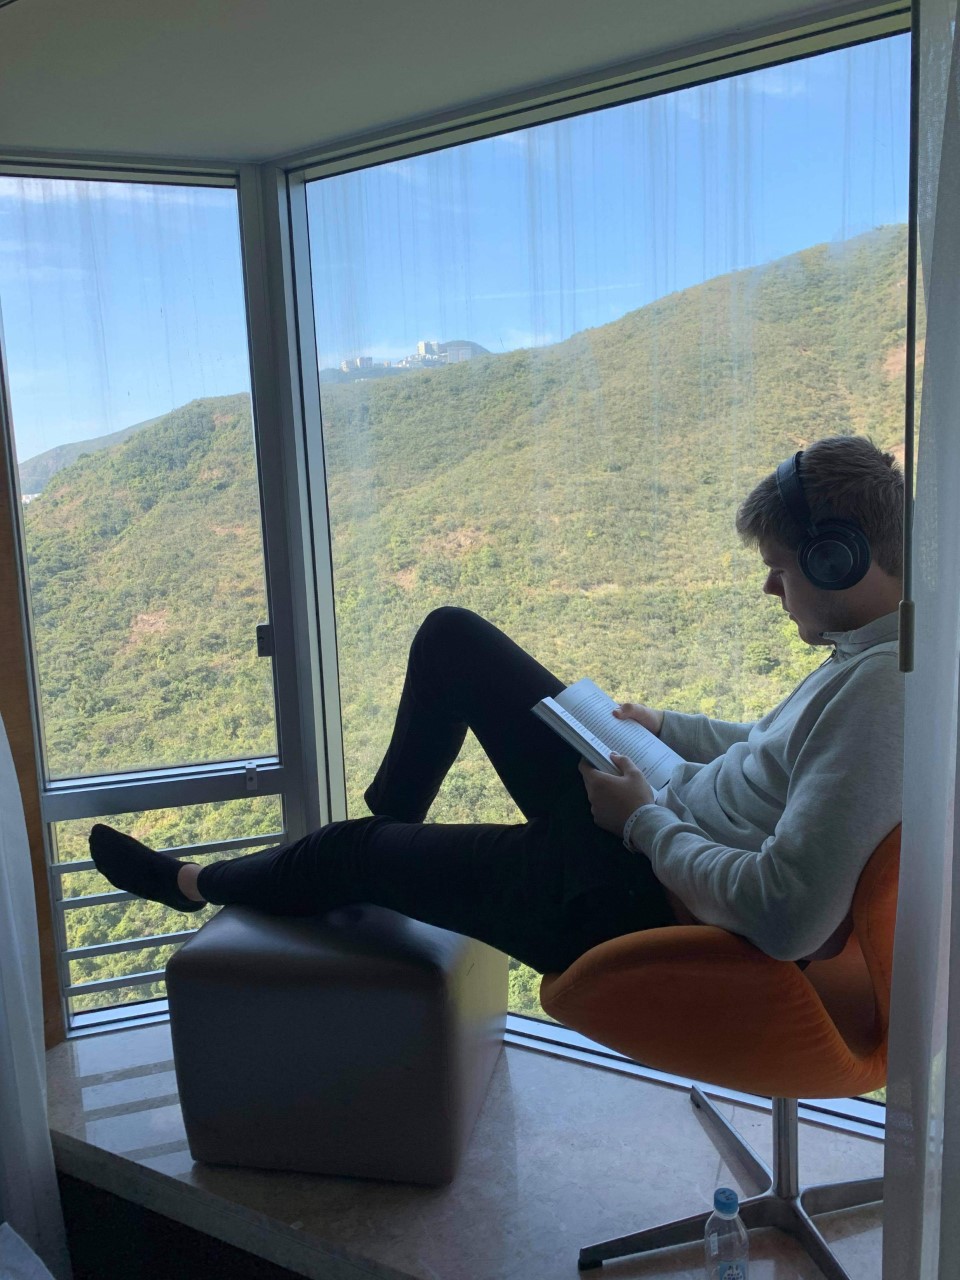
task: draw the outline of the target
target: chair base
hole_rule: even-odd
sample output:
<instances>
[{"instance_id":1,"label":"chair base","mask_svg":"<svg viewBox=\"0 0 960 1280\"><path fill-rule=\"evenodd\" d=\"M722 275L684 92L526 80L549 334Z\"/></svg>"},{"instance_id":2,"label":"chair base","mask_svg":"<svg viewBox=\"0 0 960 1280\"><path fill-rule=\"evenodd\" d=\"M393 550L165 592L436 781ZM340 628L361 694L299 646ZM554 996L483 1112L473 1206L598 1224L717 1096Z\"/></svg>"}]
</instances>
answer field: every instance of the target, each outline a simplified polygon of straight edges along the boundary
<instances>
[{"instance_id":1,"label":"chair base","mask_svg":"<svg viewBox=\"0 0 960 1280\"><path fill-rule=\"evenodd\" d=\"M827 1280L851 1280L812 1220L814 1215L882 1202L882 1177L799 1188L798 1179L798 1127L796 1099L773 1099L774 1145L774 1171L767 1166L699 1088L692 1087L690 1097L719 1153L740 1173L745 1184L755 1187L757 1192L740 1203L740 1215L747 1229L774 1227L797 1239ZM605 1261L659 1249L702 1241L709 1212L705 1212L581 1249L578 1266L581 1271L597 1268Z\"/></svg>"}]
</instances>

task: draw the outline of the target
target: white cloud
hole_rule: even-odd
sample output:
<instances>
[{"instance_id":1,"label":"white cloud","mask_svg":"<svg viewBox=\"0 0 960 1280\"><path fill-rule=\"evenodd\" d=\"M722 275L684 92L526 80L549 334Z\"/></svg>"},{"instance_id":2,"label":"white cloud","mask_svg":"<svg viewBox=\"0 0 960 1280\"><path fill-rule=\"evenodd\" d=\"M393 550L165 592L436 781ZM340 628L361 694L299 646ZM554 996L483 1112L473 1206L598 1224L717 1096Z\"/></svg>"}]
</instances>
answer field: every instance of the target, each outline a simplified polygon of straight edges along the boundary
<instances>
[{"instance_id":1,"label":"white cloud","mask_svg":"<svg viewBox=\"0 0 960 1280\"><path fill-rule=\"evenodd\" d=\"M774 67L756 72L745 81L752 94L774 98L789 99L803 97L809 90L809 76L806 71L802 71L791 65Z\"/></svg>"},{"instance_id":2,"label":"white cloud","mask_svg":"<svg viewBox=\"0 0 960 1280\"><path fill-rule=\"evenodd\" d=\"M487 140L486 145L498 150L505 150L526 156L532 145L533 133L528 129L521 129L502 134Z\"/></svg>"},{"instance_id":3,"label":"white cloud","mask_svg":"<svg viewBox=\"0 0 960 1280\"><path fill-rule=\"evenodd\" d=\"M118 207L148 204L159 206L221 207L230 197L232 189L174 184L20 177L0 176L0 211L21 204L76 204L86 201L93 203L109 203Z\"/></svg>"},{"instance_id":4,"label":"white cloud","mask_svg":"<svg viewBox=\"0 0 960 1280\"><path fill-rule=\"evenodd\" d=\"M471 295L470 302L524 299L534 297L563 297L614 293L646 288L645 282L633 281L624 281L603 285L588 285L571 288L553 288L534 291L522 290L475 294Z\"/></svg>"},{"instance_id":5,"label":"white cloud","mask_svg":"<svg viewBox=\"0 0 960 1280\"><path fill-rule=\"evenodd\" d=\"M79 266L31 265L18 260L12 263L6 263L0 270L0 278L5 284L24 283L36 284L55 283L61 284L71 281L78 281L92 277L92 272Z\"/></svg>"},{"instance_id":6,"label":"white cloud","mask_svg":"<svg viewBox=\"0 0 960 1280\"><path fill-rule=\"evenodd\" d=\"M407 185L421 187L427 183L427 174L422 165L417 163L420 157L414 157L388 162L376 167L375 172L391 174ZM364 171L358 171L360 181L362 182L364 177Z\"/></svg>"},{"instance_id":7,"label":"white cloud","mask_svg":"<svg viewBox=\"0 0 960 1280\"><path fill-rule=\"evenodd\" d=\"M396 362L416 352L417 340L446 341L443 336L422 334L421 338L411 341L393 338L371 343L364 343L357 349L344 354L335 355L328 352L318 352L318 368L338 367L342 359L368 356L379 362L386 360ZM524 348L540 347L552 345L562 340L563 335L551 330L538 331L507 327L492 336L481 336L476 339L493 354Z\"/></svg>"},{"instance_id":8,"label":"white cloud","mask_svg":"<svg viewBox=\"0 0 960 1280\"><path fill-rule=\"evenodd\" d=\"M723 82L706 84L683 90L676 95L674 101L678 114L707 126L721 127L726 121L731 110L748 99L788 100L801 98L811 92L811 72L808 66L800 67L792 64L766 68Z\"/></svg>"},{"instance_id":9,"label":"white cloud","mask_svg":"<svg viewBox=\"0 0 960 1280\"><path fill-rule=\"evenodd\" d=\"M509 351L513 350L534 348L552 345L562 340L561 334L550 331L536 331L507 327L497 335L499 346L490 346L491 350Z\"/></svg>"}]
</instances>

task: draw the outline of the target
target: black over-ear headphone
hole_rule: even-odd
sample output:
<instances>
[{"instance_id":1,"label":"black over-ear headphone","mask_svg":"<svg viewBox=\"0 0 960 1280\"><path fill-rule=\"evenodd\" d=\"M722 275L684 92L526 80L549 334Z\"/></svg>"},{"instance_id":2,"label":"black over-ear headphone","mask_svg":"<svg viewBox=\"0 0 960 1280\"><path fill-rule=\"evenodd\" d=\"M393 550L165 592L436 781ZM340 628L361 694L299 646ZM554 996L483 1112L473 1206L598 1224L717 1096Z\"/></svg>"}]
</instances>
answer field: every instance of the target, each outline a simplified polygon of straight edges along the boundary
<instances>
[{"instance_id":1,"label":"black over-ear headphone","mask_svg":"<svg viewBox=\"0 0 960 1280\"><path fill-rule=\"evenodd\" d=\"M864 533L854 521L833 517L814 520L805 495L799 469L802 450L777 466L776 481L778 493L787 511L804 533L797 550L797 562L804 575L815 587L825 590L842 590L853 586L865 576L871 561L870 545Z\"/></svg>"}]
</instances>

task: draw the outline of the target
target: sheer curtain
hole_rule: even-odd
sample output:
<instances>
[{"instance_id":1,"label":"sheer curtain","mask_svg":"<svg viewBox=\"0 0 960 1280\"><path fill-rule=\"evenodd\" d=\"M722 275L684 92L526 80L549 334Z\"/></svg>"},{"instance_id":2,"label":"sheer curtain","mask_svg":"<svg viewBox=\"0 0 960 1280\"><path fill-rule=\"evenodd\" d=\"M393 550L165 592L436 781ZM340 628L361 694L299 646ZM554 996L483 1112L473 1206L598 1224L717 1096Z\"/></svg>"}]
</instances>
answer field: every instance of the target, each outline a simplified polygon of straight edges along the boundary
<instances>
[{"instance_id":1,"label":"sheer curtain","mask_svg":"<svg viewBox=\"0 0 960 1280\"><path fill-rule=\"evenodd\" d=\"M366 812L362 794L387 743L410 640L423 617L437 605L464 605L491 619L567 683L588 675L613 696L741 721L760 718L820 661L776 604L762 598L759 558L739 544L732 521L737 504L765 471L814 438L839 432L870 434L884 448L901 448L909 42L897 37L311 182L307 191L327 490L315 500L330 512L347 806L353 817ZM430 812L436 821L514 821L517 815L476 743L468 743ZM539 1016L536 979L517 965L511 973L512 1011Z\"/></svg>"},{"instance_id":2,"label":"sheer curtain","mask_svg":"<svg viewBox=\"0 0 960 1280\"><path fill-rule=\"evenodd\" d=\"M46 1113L45 1067L38 937L30 858L17 775L5 731L0 721L0 1217L36 1252L59 1280L69 1280L71 1272L66 1245ZM16 1258L15 1243L6 1235L0 1245L0 1275L8 1274L5 1260Z\"/></svg>"},{"instance_id":3,"label":"sheer curtain","mask_svg":"<svg viewBox=\"0 0 960 1280\"><path fill-rule=\"evenodd\" d=\"M256 627L269 619L243 287L237 195L235 187L0 174L0 303L4 317L12 491L17 490L43 772L51 782L150 771L153 781L141 808L109 818L151 845L168 848L278 834L285 823L280 798L262 794L223 799L209 766L275 756L278 744L273 660L256 652ZM53 893L62 903L62 934L72 995L67 998L67 1023L163 995L162 970L184 918L159 904L99 900L105 883L88 862L88 828L101 815L82 799L79 786L70 790L76 813L62 810L47 832ZM200 769L209 792L190 803L160 772L166 768ZM96 618L96 643L90 643L90 618ZM130 950L137 938L155 941Z\"/></svg>"},{"instance_id":4,"label":"sheer curtain","mask_svg":"<svg viewBox=\"0 0 960 1280\"><path fill-rule=\"evenodd\" d=\"M893 998L887 1123L884 1275L892 1280L923 1280L960 1275L960 1222L946 1207L957 1205L960 1187L960 1078L957 1071L960 1030L960 899L956 889L960 866L960 835L955 812L960 769L958 754L958 653L960 649L960 504L956 501L960 476L960 365L956 359L960 333L960 117L958 48L954 39L956 0L925 0L921 7L920 237L927 329L917 472L915 554L917 627L916 670L908 679L903 856Z\"/></svg>"}]
</instances>

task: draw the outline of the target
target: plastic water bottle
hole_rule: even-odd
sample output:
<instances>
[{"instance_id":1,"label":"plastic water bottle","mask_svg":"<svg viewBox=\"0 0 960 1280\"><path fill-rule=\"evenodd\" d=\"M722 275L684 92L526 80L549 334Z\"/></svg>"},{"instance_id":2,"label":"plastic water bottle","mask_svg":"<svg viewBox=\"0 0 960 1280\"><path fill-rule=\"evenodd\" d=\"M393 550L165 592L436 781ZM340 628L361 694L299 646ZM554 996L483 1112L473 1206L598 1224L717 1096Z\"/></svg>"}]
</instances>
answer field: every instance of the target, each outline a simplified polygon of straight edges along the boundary
<instances>
[{"instance_id":1,"label":"plastic water bottle","mask_svg":"<svg viewBox=\"0 0 960 1280\"><path fill-rule=\"evenodd\" d=\"M718 1188L714 1195L714 1210L707 1221L705 1229L705 1275L708 1280L748 1280L749 1268L749 1236L739 1215L739 1203L737 1193L729 1188Z\"/></svg>"}]
</instances>

